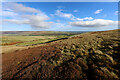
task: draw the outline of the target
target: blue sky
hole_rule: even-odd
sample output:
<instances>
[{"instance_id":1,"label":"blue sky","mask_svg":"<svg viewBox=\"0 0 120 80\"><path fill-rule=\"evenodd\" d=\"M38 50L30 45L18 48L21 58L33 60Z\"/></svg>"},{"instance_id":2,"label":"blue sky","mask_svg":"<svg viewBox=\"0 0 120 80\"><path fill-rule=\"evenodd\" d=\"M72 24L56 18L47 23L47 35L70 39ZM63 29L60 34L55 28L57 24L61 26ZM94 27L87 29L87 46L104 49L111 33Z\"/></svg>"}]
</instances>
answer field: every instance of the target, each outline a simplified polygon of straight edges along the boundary
<instances>
[{"instance_id":1,"label":"blue sky","mask_svg":"<svg viewBox=\"0 0 120 80\"><path fill-rule=\"evenodd\" d=\"M33 0L35 1L31 0L20 0L20 2L119 2L119 0ZM19 2L19 0L2 0L2 2Z\"/></svg>"},{"instance_id":2,"label":"blue sky","mask_svg":"<svg viewBox=\"0 0 120 80\"><path fill-rule=\"evenodd\" d=\"M117 29L118 15L118 3L116 2L18 2L14 3L10 2L5 2L3 3L2 4L2 14L0 14L0 18L1 16L3 21L2 27L3 25L2 30L7 31L93 31L110 30Z\"/></svg>"}]
</instances>

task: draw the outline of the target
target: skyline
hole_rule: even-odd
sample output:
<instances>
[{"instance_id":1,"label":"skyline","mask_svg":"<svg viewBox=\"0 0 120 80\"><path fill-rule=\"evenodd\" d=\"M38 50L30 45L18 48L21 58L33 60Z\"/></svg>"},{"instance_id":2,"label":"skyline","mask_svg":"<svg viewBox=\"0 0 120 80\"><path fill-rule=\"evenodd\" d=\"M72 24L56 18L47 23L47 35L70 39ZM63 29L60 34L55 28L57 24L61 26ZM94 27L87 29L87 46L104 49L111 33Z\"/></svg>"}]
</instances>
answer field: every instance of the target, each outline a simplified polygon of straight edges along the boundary
<instances>
[{"instance_id":1,"label":"skyline","mask_svg":"<svg viewBox=\"0 0 120 80\"><path fill-rule=\"evenodd\" d=\"M76 2L15 2L17 3L9 2L10 3L6 2L2 3L2 14L0 14L0 17L2 17L3 23L3 31L97 31L118 29L117 22L118 24L118 3L116 2Z\"/></svg>"}]
</instances>

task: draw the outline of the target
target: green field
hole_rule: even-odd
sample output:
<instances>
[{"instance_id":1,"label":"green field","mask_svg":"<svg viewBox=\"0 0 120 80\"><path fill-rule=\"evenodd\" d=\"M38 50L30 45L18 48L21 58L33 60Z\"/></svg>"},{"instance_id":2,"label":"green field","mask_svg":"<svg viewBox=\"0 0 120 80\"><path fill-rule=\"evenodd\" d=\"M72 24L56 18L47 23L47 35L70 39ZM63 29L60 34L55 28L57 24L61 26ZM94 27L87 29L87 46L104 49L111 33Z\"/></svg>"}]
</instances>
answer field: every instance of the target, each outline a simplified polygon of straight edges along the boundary
<instances>
[{"instance_id":1,"label":"green field","mask_svg":"<svg viewBox=\"0 0 120 80\"><path fill-rule=\"evenodd\" d=\"M71 35L39 35L41 36L35 35L29 35L31 36L27 35L28 36L20 35L6 35L2 36L2 46L12 45L21 46L30 46L35 44L36 45L42 43L44 43L50 41L59 39L68 37Z\"/></svg>"},{"instance_id":2,"label":"green field","mask_svg":"<svg viewBox=\"0 0 120 80\"><path fill-rule=\"evenodd\" d=\"M2 32L2 38L0 38L2 41L2 43L0 44L2 47L2 53L6 53L13 52L17 50L19 50L26 49L30 47L30 48L38 46L44 45L44 43L48 43L51 42L65 38L67 38L73 35L75 35L75 34L67 32L47 31L4 31L6 32Z\"/></svg>"}]
</instances>

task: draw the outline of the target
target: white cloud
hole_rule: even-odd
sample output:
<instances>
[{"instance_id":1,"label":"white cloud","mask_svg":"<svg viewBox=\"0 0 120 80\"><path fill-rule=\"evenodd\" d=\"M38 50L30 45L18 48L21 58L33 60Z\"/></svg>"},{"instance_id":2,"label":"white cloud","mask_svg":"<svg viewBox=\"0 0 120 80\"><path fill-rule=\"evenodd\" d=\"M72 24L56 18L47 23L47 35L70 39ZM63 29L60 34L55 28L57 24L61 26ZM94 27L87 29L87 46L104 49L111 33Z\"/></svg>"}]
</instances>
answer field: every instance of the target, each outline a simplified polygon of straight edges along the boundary
<instances>
[{"instance_id":1,"label":"white cloud","mask_svg":"<svg viewBox=\"0 0 120 80\"><path fill-rule=\"evenodd\" d=\"M78 20L77 21L89 20L93 20L93 18L91 17L79 18L75 17L73 14L69 13L64 13L62 9L58 9L60 10L56 10L55 15L58 15L56 16L67 18L71 20L76 20L74 21Z\"/></svg>"},{"instance_id":2,"label":"white cloud","mask_svg":"<svg viewBox=\"0 0 120 80\"><path fill-rule=\"evenodd\" d=\"M22 4L15 3L9 2L11 3L6 3L3 5L3 9L6 8L7 9L11 9L15 12L22 12L20 13L25 12L36 13L40 12L40 11L34 8L28 7Z\"/></svg>"},{"instance_id":3,"label":"white cloud","mask_svg":"<svg viewBox=\"0 0 120 80\"><path fill-rule=\"evenodd\" d=\"M82 18L76 18L76 20L81 21L85 20Z\"/></svg>"},{"instance_id":4,"label":"white cloud","mask_svg":"<svg viewBox=\"0 0 120 80\"><path fill-rule=\"evenodd\" d=\"M91 17L87 17L83 18L76 18L76 20L80 21L89 20L93 20L93 18Z\"/></svg>"},{"instance_id":5,"label":"white cloud","mask_svg":"<svg viewBox=\"0 0 120 80\"><path fill-rule=\"evenodd\" d=\"M118 15L118 12L120 11L115 11L115 13L113 14Z\"/></svg>"},{"instance_id":6,"label":"white cloud","mask_svg":"<svg viewBox=\"0 0 120 80\"><path fill-rule=\"evenodd\" d=\"M78 12L78 10L74 10L73 12Z\"/></svg>"},{"instance_id":7,"label":"white cloud","mask_svg":"<svg viewBox=\"0 0 120 80\"><path fill-rule=\"evenodd\" d=\"M44 21L49 19L49 17L45 15L43 16L42 17L39 13L38 15L25 15L23 16L29 20L29 24L33 27L45 28L49 28L51 26L52 22L46 22Z\"/></svg>"},{"instance_id":8,"label":"white cloud","mask_svg":"<svg viewBox=\"0 0 120 80\"><path fill-rule=\"evenodd\" d=\"M62 17L71 19L75 17L71 14L69 13L63 13L62 11L64 10L60 9L58 10L56 10L55 15Z\"/></svg>"},{"instance_id":9,"label":"white cloud","mask_svg":"<svg viewBox=\"0 0 120 80\"><path fill-rule=\"evenodd\" d=\"M2 21L16 24L24 25L22 24L27 24L31 26L31 27L38 28L47 28L51 27L52 23L53 22L48 22L46 21L50 19L49 18L46 14L39 10L38 10L34 8L24 6L26 5L15 3L8 3L4 5L3 13L2 16L6 16L11 18L9 19L5 19ZM26 13L31 13L29 15ZM33 14L34 13L36 14Z\"/></svg>"},{"instance_id":10,"label":"white cloud","mask_svg":"<svg viewBox=\"0 0 120 80\"><path fill-rule=\"evenodd\" d=\"M22 20L10 19L4 19L3 21L12 23L19 24L19 25L22 24L28 24L30 22L27 20Z\"/></svg>"},{"instance_id":11,"label":"white cloud","mask_svg":"<svg viewBox=\"0 0 120 80\"><path fill-rule=\"evenodd\" d=\"M24 20L8 19L3 20L6 22L18 24L27 24L31 26L31 27L40 28L50 28L50 27L52 24L52 22L46 22L44 21L49 19L49 18L44 16L34 15L25 15L21 16L25 18L23 18Z\"/></svg>"},{"instance_id":12,"label":"white cloud","mask_svg":"<svg viewBox=\"0 0 120 80\"><path fill-rule=\"evenodd\" d=\"M117 25L118 23L118 21L107 20L101 19L96 19L92 21L84 21L76 22L72 22L68 23L72 26L83 27L103 27L113 25Z\"/></svg>"},{"instance_id":13,"label":"white cloud","mask_svg":"<svg viewBox=\"0 0 120 80\"><path fill-rule=\"evenodd\" d=\"M93 18L91 17L87 17L83 18L83 20L93 20Z\"/></svg>"},{"instance_id":14,"label":"white cloud","mask_svg":"<svg viewBox=\"0 0 120 80\"><path fill-rule=\"evenodd\" d=\"M102 13L100 12L104 10L102 9L98 9L100 10L97 10L93 13L97 14Z\"/></svg>"},{"instance_id":15,"label":"white cloud","mask_svg":"<svg viewBox=\"0 0 120 80\"><path fill-rule=\"evenodd\" d=\"M20 16L24 18L27 19L28 19L32 21L32 20L35 21L40 21L38 22L44 21L49 19L49 17L48 16L44 14L45 15L41 14L43 15L40 14L36 14L38 15L24 15Z\"/></svg>"},{"instance_id":16,"label":"white cloud","mask_svg":"<svg viewBox=\"0 0 120 80\"><path fill-rule=\"evenodd\" d=\"M13 12L14 11L10 11L9 10L5 11L2 11L0 14L0 16L13 17L18 16L18 14Z\"/></svg>"}]
</instances>

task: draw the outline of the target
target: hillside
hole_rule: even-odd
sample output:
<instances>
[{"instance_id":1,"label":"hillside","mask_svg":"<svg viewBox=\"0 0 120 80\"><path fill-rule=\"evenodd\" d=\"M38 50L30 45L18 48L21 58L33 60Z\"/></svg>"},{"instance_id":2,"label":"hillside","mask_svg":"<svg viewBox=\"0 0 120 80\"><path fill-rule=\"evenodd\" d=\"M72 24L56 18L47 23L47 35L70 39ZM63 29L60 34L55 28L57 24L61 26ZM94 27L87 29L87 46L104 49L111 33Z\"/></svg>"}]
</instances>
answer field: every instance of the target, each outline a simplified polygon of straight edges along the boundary
<instances>
[{"instance_id":1,"label":"hillside","mask_svg":"<svg viewBox=\"0 0 120 80\"><path fill-rule=\"evenodd\" d=\"M50 43L46 43L43 45L38 47L25 49L25 50L16 51L11 53L5 54L2 55L2 78L3 80L8 79L13 79L17 80L26 79L31 79L35 80L44 79L51 79L51 80L55 79L59 79L63 80L67 79L92 80L119 80L120 78L120 54L119 49L120 45L119 31L117 30L114 30L110 31L92 32L80 34L76 36L71 37L67 39L55 41Z\"/></svg>"}]
</instances>

